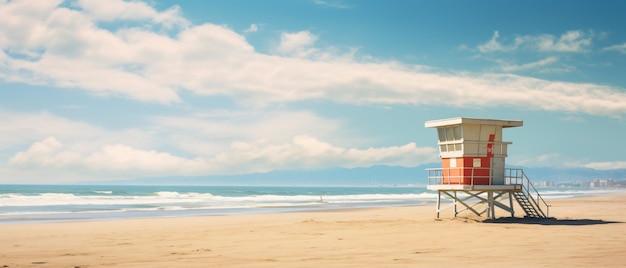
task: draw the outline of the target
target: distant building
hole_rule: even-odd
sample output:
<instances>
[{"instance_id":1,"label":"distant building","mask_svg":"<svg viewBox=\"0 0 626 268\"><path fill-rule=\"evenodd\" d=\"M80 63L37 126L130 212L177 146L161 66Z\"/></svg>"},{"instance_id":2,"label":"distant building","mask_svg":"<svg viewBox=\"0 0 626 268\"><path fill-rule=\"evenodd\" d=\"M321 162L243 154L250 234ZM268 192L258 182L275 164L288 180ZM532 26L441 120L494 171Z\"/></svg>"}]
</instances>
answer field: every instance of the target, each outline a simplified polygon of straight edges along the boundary
<instances>
[{"instance_id":1,"label":"distant building","mask_svg":"<svg viewBox=\"0 0 626 268\"><path fill-rule=\"evenodd\" d=\"M535 186L538 187L555 187L557 186L555 182L551 181L542 181L535 183Z\"/></svg>"},{"instance_id":2,"label":"distant building","mask_svg":"<svg viewBox=\"0 0 626 268\"><path fill-rule=\"evenodd\" d=\"M612 179L596 179L591 182L590 182L589 186L592 188L602 188L613 187L614 185L614 180Z\"/></svg>"}]
</instances>

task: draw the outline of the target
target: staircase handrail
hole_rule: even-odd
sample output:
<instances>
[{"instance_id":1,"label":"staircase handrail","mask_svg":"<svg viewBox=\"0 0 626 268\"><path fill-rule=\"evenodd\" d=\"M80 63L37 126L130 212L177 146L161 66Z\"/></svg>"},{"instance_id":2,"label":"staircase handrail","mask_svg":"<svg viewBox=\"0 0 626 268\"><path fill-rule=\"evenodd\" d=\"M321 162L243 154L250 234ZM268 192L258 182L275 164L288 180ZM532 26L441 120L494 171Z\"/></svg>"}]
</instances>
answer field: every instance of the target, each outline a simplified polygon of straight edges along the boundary
<instances>
[{"instance_id":1,"label":"staircase handrail","mask_svg":"<svg viewBox=\"0 0 626 268\"><path fill-rule=\"evenodd\" d=\"M506 168L509 179L509 182L512 184L517 184L522 186L522 193L527 196L527 197L537 209L544 217L549 217L549 209L550 207L527 177L522 169L518 169ZM515 176L511 175L515 173ZM545 214L543 208L545 208ZM515 178L515 183L513 181ZM521 178L521 182L519 181Z\"/></svg>"}]
</instances>

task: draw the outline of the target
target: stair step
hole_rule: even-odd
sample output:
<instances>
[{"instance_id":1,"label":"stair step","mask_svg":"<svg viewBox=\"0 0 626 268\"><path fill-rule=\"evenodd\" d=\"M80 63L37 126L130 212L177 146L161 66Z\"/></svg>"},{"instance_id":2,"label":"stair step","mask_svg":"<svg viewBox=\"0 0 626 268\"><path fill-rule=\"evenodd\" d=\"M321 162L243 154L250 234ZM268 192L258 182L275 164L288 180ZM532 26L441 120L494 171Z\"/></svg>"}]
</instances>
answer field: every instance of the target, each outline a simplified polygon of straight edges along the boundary
<instances>
[{"instance_id":1,"label":"stair step","mask_svg":"<svg viewBox=\"0 0 626 268\"><path fill-rule=\"evenodd\" d=\"M544 217L535 207L529 200L527 195L523 192L517 192L513 194L518 203L528 217L535 218L542 218Z\"/></svg>"}]
</instances>

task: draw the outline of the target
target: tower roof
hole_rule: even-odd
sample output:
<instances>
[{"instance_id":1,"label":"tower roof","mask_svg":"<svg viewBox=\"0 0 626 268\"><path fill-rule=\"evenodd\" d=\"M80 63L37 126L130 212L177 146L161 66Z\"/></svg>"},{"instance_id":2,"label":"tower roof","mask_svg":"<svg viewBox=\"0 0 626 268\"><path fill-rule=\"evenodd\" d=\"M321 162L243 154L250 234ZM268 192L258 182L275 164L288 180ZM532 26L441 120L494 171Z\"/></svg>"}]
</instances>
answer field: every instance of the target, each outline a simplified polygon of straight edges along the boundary
<instances>
[{"instance_id":1,"label":"tower roof","mask_svg":"<svg viewBox=\"0 0 626 268\"><path fill-rule=\"evenodd\" d=\"M443 119L427 121L425 123L425 127L430 128L435 128L449 126L453 125L468 124L494 125L498 126L502 126L503 128L514 127L518 127L523 125L523 120L514 120L492 119L476 118L458 117L453 118Z\"/></svg>"}]
</instances>

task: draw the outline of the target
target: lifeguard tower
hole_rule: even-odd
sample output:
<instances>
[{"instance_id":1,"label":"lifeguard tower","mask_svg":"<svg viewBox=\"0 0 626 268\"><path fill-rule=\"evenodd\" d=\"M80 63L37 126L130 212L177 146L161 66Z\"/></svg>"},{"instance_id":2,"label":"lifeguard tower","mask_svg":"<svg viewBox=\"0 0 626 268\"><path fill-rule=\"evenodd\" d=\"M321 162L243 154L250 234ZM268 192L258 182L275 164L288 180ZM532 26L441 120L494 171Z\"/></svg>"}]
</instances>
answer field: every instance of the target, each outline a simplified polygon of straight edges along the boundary
<instances>
[{"instance_id":1,"label":"lifeguard tower","mask_svg":"<svg viewBox=\"0 0 626 268\"><path fill-rule=\"evenodd\" d=\"M424 127L437 129L439 151L442 162L442 168L427 169L428 173L428 184L427 189L438 191L436 213L438 218L441 211L453 207L455 217L462 211L468 210L479 216L485 215L495 220L495 206L514 216L513 198L525 212L527 217L544 218L548 216L549 207L526 176L522 169L511 169L505 167L505 159L507 155L507 146L513 143L502 141L503 128L519 127L523 125L523 120L502 120L458 117L446 119L427 121ZM442 209L442 195L452 200L452 204ZM460 211L458 205L464 206Z\"/></svg>"}]
</instances>

